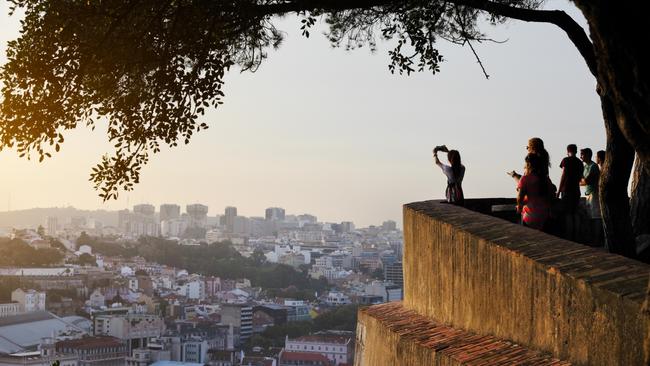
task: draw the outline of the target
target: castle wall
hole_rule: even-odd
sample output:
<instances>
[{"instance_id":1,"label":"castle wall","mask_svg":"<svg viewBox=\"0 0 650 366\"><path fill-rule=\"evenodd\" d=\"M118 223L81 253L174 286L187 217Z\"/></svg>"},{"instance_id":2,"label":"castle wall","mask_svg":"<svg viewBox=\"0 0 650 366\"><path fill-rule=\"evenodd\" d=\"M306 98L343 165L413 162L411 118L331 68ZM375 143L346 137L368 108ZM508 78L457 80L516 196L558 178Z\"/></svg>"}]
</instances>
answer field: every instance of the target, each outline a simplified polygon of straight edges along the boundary
<instances>
[{"instance_id":1,"label":"castle wall","mask_svg":"<svg viewBox=\"0 0 650 366\"><path fill-rule=\"evenodd\" d=\"M493 217L451 205L428 201L404 205L404 272L405 292L404 307L422 316L459 329L512 341L578 365L643 365L644 356L643 342L650 337L650 319L641 313L650 274L650 266L616 255L564 240ZM389 343L391 334L380 333ZM376 352L387 352L387 348Z\"/></svg>"}]
</instances>

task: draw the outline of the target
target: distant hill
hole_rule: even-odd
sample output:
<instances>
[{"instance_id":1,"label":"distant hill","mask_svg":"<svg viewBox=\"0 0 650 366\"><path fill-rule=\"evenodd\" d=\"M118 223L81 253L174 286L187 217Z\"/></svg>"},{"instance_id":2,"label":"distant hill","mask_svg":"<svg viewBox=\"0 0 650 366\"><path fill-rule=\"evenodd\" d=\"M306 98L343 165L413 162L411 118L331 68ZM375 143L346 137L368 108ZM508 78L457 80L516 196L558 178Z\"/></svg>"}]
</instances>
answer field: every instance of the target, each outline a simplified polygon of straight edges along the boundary
<instances>
[{"instance_id":1,"label":"distant hill","mask_svg":"<svg viewBox=\"0 0 650 366\"><path fill-rule=\"evenodd\" d=\"M64 225L70 222L71 217L79 217L92 218L96 221L100 222L105 226L117 226L118 220L117 211L97 210L80 210L73 207L66 207L64 208L55 207L51 208L35 208L23 210L5 211L0 213L0 227L29 228L36 228L40 225L47 226L47 217L57 217L60 225Z\"/></svg>"}]
</instances>

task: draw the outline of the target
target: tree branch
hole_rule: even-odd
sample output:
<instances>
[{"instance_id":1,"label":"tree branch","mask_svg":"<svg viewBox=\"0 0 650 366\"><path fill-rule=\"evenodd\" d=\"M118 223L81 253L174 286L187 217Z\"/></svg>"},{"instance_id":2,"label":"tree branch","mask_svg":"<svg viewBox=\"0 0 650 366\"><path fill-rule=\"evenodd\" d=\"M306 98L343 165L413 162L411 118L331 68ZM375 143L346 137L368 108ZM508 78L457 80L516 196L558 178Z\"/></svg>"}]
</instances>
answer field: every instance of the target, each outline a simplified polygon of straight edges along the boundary
<instances>
[{"instance_id":1,"label":"tree branch","mask_svg":"<svg viewBox=\"0 0 650 366\"><path fill-rule=\"evenodd\" d=\"M576 21L563 11L557 10L539 10L513 7L508 5L486 0L446 0L450 3L473 8L501 16L528 22L547 23L554 24L564 31L583 57L591 73L596 77L597 71L596 60L593 45L585 31ZM338 11L374 7L397 5L408 6L410 1L370 0L296 0L286 2L254 6L254 11L258 11L263 15L277 15L294 12L322 10L327 11ZM421 2L417 2L413 6L426 6Z\"/></svg>"},{"instance_id":2,"label":"tree branch","mask_svg":"<svg viewBox=\"0 0 650 366\"><path fill-rule=\"evenodd\" d=\"M538 10L512 7L507 5L484 0L448 0L458 5L462 5L489 12L497 15L528 22L549 23L557 26L563 30L578 50L585 61L592 75L597 76L597 70L596 59L592 43L582 27L576 21L563 11L557 10Z\"/></svg>"}]
</instances>

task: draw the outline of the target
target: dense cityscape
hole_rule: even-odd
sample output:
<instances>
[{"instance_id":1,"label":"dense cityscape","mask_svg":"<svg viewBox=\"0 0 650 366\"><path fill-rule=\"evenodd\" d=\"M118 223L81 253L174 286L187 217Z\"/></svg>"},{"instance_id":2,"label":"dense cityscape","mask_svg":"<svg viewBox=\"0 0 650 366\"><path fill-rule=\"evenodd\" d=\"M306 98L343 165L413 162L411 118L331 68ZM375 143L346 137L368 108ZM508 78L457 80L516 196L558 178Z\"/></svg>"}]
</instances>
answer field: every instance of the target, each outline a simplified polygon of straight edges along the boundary
<instances>
[{"instance_id":1,"label":"dense cityscape","mask_svg":"<svg viewBox=\"0 0 650 366\"><path fill-rule=\"evenodd\" d=\"M236 207L226 207L222 215L208 215L208 205L188 204L183 212L178 204L138 205L115 213L116 225L88 215L42 217L42 223L31 227L13 227L0 230L0 350L2 365L49 365L56 359L62 365L121 365L144 366L164 361L215 365L351 365L354 361L356 315L358 307L403 299L402 234L393 220L376 225L357 229L353 222L319 222L316 216L308 214L293 215L278 207L266 208L263 218L238 216Z\"/></svg>"}]
</instances>

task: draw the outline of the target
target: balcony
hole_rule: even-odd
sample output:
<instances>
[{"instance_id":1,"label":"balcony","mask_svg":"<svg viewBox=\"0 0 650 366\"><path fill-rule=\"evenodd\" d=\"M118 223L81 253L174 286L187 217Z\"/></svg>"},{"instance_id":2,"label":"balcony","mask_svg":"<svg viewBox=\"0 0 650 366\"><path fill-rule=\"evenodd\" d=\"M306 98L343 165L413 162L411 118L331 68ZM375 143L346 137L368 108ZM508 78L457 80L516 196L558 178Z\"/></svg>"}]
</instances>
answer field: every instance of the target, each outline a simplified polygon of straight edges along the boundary
<instances>
[{"instance_id":1,"label":"balcony","mask_svg":"<svg viewBox=\"0 0 650 366\"><path fill-rule=\"evenodd\" d=\"M404 206L404 302L370 306L360 311L357 332L356 365L434 365L497 364L576 365L646 365L650 340L650 318L641 311L650 275L650 266L645 264L517 225L500 218L480 213L492 211L487 208L500 203L483 200L469 200L466 205L480 212L433 201L412 203Z\"/></svg>"}]
</instances>

